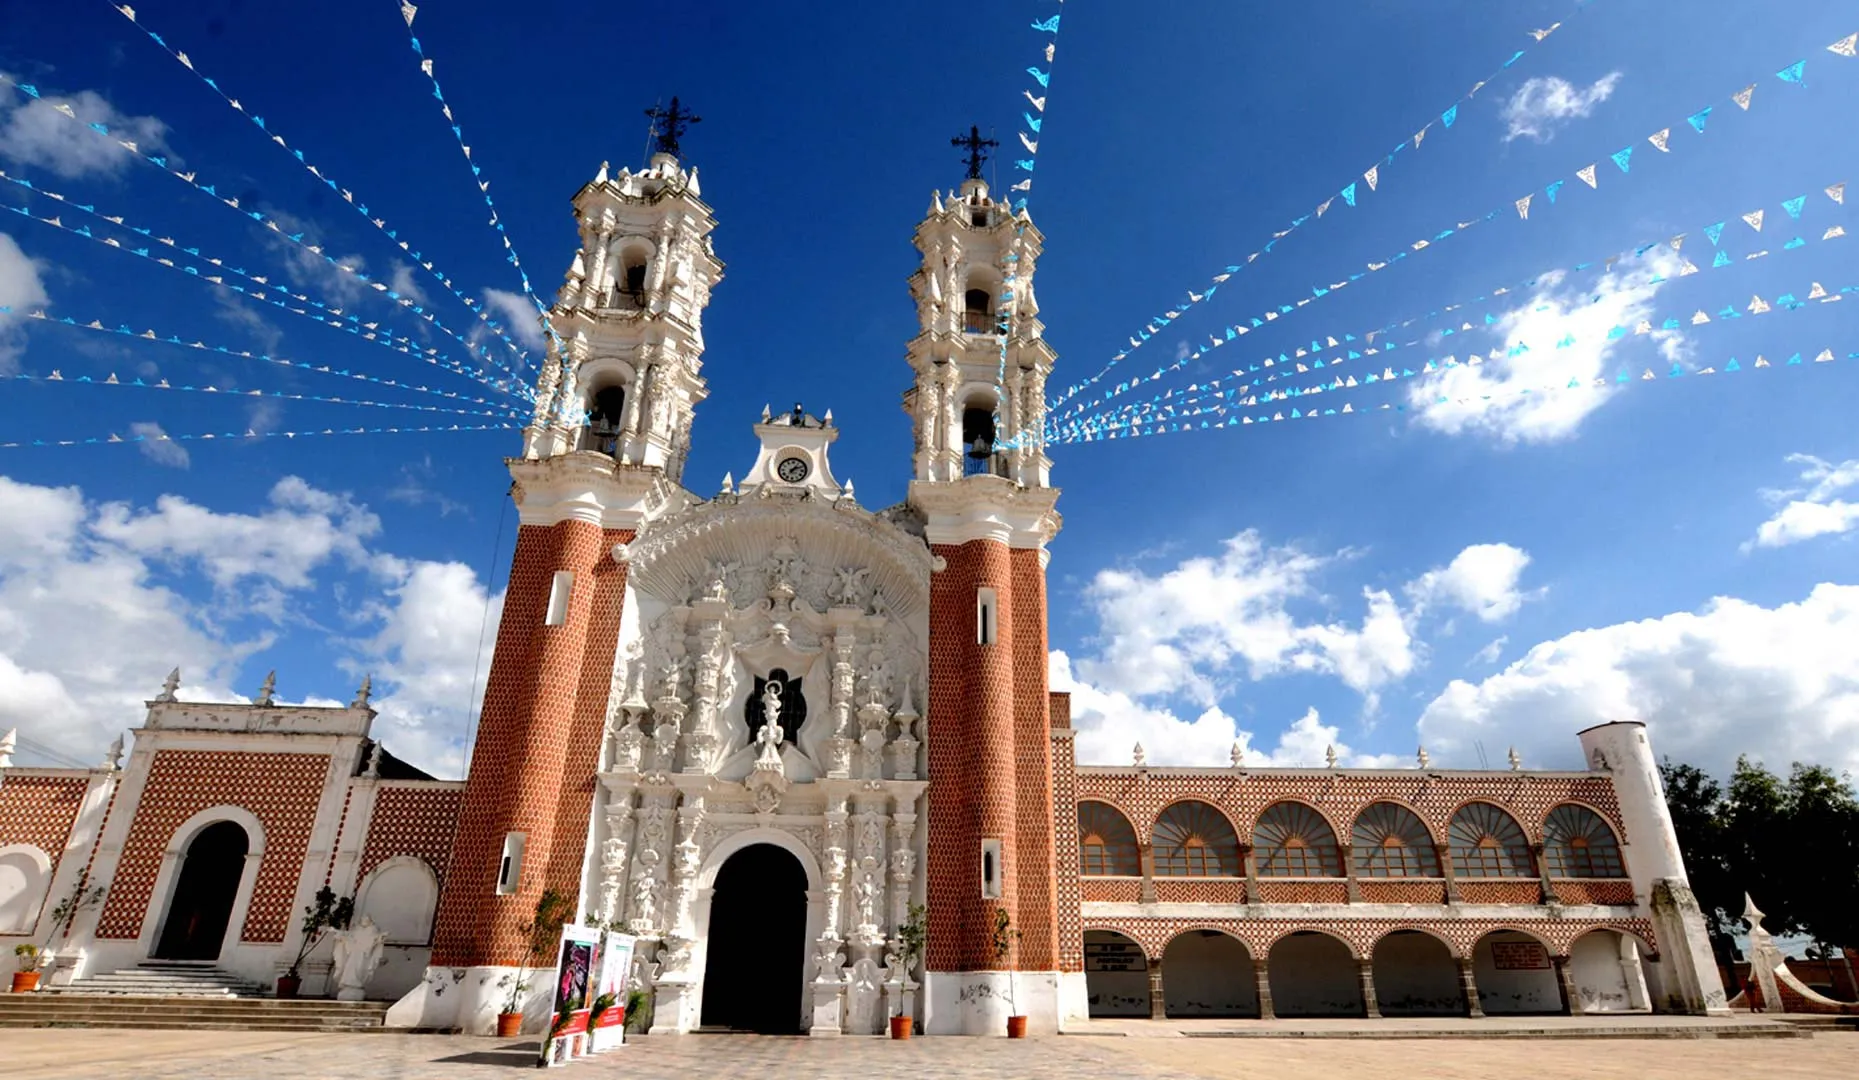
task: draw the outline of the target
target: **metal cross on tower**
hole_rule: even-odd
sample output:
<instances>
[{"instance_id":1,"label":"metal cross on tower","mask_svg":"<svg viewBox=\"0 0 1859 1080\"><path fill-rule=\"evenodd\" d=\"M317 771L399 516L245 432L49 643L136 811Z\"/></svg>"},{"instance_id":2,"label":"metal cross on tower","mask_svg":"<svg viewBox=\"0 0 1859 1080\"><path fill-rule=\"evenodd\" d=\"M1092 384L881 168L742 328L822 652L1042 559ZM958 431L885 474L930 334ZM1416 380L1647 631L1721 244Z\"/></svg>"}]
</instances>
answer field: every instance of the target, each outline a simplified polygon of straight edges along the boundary
<instances>
[{"instance_id":1,"label":"metal cross on tower","mask_svg":"<svg viewBox=\"0 0 1859 1080\"><path fill-rule=\"evenodd\" d=\"M702 118L681 107L678 97L674 96L668 108L655 107L644 112L653 121L652 134L656 144L656 152L678 156L680 151L680 140L691 124L701 122Z\"/></svg>"},{"instance_id":2,"label":"metal cross on tower","mask_svg":"<svg viewBox=\"0 0 1859 1080\"><path fill-rule=\"evenodd\" d=\"M952 138L950 145L966 149L967 153L967 170L966 175L968 179L982 179L981 169L986 160L987 149L1000 146L998 141L990 138L984 139L979 135L978 126L972 126L969 135Z\"/></svg>"}]
</instances>

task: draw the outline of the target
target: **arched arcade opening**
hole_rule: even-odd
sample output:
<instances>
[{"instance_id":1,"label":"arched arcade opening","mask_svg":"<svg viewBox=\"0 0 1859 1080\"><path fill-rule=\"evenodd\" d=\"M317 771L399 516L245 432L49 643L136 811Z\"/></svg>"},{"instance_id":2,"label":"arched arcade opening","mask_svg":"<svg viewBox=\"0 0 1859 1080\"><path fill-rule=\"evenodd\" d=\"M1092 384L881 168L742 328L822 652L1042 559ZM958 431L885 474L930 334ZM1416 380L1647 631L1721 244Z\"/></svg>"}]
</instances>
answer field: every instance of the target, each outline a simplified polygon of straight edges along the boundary
<instances>
[{"instance_id":1,"label":"arched arcade opening","mask_svg":"<svg viewBox=\"0 0 1859 1080\"><path fill-rule=\"evenodd\" d=\"M1374 947L1372 967L1379 1011L1385 1016L1462 1016L1468 1013L1468 1007L1459 975L1459 964L1443 941L1425 932L1405 930L1392 932L1379 940Z\"/></svg>"},{"instance_id":2,"label":"arched arcade opening","mask_svg":"<svg viewBox=\"0 0 1859 1080\"><path fill-rule=\"evenodd\" d=\"M1254 963L1248 948L1238 939L1215 930L1199 929L1182 932L1169 942L1162 959L1163 994L1167 1018L1214 1018L1259 1017L1260 1011Z\"/></svg>"},{"instance_id":3,"label":"arched arcade opening","mask_svg":"<svg viewBox=\"0 0 1859 1080\"><path fill-rule=\"evenodd\" d=\"M1338 938L1316 931L1297 931L1278 940L1269 953L1268 973L1275 1014L1280 1017L1360 1017L1366 1014L1358 966L1348 947Z\"/></svg>"},{"instance_id":4,"label":"arched arcade opening","mask_svg":"<svg viewBox=\"0 0 1859 1080\"><path fill-rule=\"evenodd\" d=\"M1084 954L1089 1016L1093 1018L1149 1018L1152 1014L1147 958L1141 946L1128 936L1111 930L1085 930L1084 935Z\"/></svg>"}]
</instances>

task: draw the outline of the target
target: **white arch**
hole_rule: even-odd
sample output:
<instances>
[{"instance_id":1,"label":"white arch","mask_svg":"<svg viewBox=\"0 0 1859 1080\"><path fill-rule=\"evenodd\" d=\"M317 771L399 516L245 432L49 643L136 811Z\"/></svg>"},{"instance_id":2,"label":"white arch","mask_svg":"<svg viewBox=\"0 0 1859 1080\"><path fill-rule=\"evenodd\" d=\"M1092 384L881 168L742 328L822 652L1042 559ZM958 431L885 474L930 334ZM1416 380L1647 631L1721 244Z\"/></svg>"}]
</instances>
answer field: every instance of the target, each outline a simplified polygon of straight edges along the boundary
<instances>
[{"instance_id":1,"label":"white arch","mask_svg":"<svg viewBox=\"0 0 1859 1080\"><path fill-rule=\"evenodd\" d=\"M438 876L432 866L417 856L403 854L390 857L372 868L357 890L355 904L356 918L367 913L383 931L417 924L423 928L416 933L389 935L388 944L423 946L429 944L439 890ZM417 907L406 905L406 895L376 895L376 885L398 869L420 874L424 892Z\"/></svg>"},{"instance_id":2,"label":"white arch","mask_svg":"<svg viewBox=\"0 0 1859 1080\"><path fill-rule=\"evenodd\" d=\"M20 888L11 895L0 894L0 933L15 933L28 934L33 932L50 891L53 864L50 856L35 845L16 843L0 846L0 869L9 864L22 864Z\"/></svg>"},{"instance_id":3,"label":"white arch","mask_svg":"<svg viewBox=\"0 0 1859 1080\"><path fill-rule=\"evenodd\" d=\"M732 835L717 843L712 849L699 874L698 887L703 890L713 889L718 872L731 856L750 846L766 843L783 849L799 861L807 878L807 887L810 892L823 889L823 876L814 855L801 840L789 832L774 827L758 826Z\"/></svg>"},{"instance_id":4,"label":"white arch","mask_svg":"<svg viewBox=\"0 0 1859 1080\"><path fill-rule=\"evenodd\" d=\"M182 859L195 837L208 826L222 822L231 822L243 828L248 840L247 851L221 951L241 940L265 849L266 833L263 823L254 813L238 805L222 804L199 811L176 828L165 847L157 877L146 904L138 943L145 953L154 949L170 911Z\"/></svg>"}]
</instances>

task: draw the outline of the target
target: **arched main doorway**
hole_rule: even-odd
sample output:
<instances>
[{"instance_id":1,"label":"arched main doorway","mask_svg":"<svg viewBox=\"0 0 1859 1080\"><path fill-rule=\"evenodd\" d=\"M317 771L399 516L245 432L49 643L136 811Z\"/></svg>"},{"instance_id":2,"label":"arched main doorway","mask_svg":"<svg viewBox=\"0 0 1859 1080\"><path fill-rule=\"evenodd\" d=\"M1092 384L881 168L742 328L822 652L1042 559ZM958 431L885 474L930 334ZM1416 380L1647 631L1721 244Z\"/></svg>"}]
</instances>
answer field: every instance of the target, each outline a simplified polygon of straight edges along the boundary
<instances>
[{"instance_id":1,"label":"arched main doorway","mask_svg":"<svg viewBox=\"0 0 1859 1080\"><path fill-rule=\"evenodd\" d=\"M153 956L159 959L188 960L217 960L222 949L249 850L249 838L244 828L233 821L218 821L206 827L194 836L183 854L166 917Z\"/></svg>"},{"instance_id":2,"label":"arched main doorway","mask_svg":"<svg viewBox=\"0 0 1859 1080\"><path fill-rule=\"evenodd\" d=\"M806 938L807 879L805 870L793 855L775 844L753 844L730 857L718 871L710 907L701 1025L769 1034L795 1034L800 1031Z\"/></svg>"}]
</instances>

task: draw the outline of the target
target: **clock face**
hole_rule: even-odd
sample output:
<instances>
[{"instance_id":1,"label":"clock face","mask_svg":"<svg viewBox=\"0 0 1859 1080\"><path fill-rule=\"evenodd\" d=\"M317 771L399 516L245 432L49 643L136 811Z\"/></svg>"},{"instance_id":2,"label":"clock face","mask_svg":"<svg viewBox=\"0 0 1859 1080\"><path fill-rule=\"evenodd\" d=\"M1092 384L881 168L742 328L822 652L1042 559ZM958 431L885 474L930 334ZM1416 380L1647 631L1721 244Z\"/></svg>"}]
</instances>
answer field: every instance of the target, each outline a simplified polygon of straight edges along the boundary
<instances>
[{"instance_id":1,"label":"clock face","mask_svg":"<svg viewBox=\"0 0 1859 1080\"><path fill-rule=\"evenodd\" d=\"M810 466L806 459L799 457L787 457L779 462L777 468L777 475L783 481L789 483L799 483L808 477L810 470Z\"/></svg>"}]
</instances>

